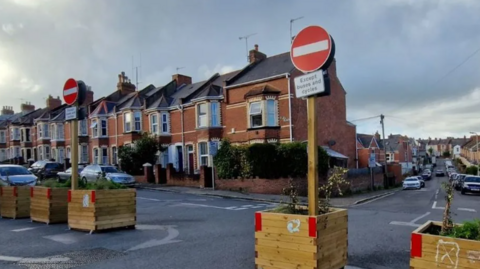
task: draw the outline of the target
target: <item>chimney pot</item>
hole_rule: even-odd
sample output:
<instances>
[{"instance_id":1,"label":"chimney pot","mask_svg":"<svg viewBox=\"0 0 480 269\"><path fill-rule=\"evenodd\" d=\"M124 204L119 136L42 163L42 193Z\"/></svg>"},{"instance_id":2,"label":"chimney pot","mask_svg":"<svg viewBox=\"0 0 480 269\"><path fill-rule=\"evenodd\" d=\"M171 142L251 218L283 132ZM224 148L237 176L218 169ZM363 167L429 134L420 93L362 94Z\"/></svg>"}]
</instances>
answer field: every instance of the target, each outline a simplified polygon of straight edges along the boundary
<instances>
[{"instance_id":1,"label":"chimney pot","mask_svg":"<svg viewBox=\"0 0 480 269\"><path fill-rule=\"evenodd\" d=\"M255 44L254 47L257 52L259 48L258 44Z\"/></svg>"}]
</instances>

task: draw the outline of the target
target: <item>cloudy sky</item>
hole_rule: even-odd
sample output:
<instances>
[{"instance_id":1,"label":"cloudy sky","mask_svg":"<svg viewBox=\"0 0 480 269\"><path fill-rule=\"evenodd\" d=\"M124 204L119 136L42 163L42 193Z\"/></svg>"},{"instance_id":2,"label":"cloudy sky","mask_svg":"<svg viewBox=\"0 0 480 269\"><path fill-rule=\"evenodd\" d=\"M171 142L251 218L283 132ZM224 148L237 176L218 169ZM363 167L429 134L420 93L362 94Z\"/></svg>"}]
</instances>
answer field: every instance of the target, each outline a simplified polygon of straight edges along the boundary
<instances>
[{"instance_id":1,"label":"cloudy sky","mask_svg":"<svg viewBox=\"0 0 480 269\"><path fill-rule=\"evenodd\" d=\"M159 86L167 83L178 67L185 67L178 72L194 77L193 81L201 81L216 72L223 73L243 67L246 63L245 43L239 36L257 33L249 39L249 50L256 43L265 54L274 55L289 50L289 31L290 19L304 17L293 24L294 34L306 26L316 24L325 27L336 40L338 74L347 92L348 119L357 120L385 114L386 133L401 133L416 137L465 136L471 131L480 131L480 118L476 110L480 108L480 53L474 54L480 47L480 0L337 0L333 1L227 0L95 0L0 0L0 105L12 105L17 111L22 101L29 101L42 108L48 95L59 96L64 82L69 77L80 79L91 85L96 97L101 97L115 90L118 72L125 71L133 81L132 66L140 66L140 87L152 84ZM354 121L360 133L373 133L380 129L379 118Z\"/></svg>"}]
</instances>

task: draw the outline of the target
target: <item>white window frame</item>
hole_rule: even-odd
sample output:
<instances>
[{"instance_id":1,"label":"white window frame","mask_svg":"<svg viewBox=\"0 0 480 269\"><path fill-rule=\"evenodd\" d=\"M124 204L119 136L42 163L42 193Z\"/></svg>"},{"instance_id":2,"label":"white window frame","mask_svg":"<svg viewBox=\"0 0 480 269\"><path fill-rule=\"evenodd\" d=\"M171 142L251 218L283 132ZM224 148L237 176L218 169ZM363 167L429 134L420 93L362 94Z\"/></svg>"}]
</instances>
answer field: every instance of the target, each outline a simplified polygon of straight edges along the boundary
<instances>
[{"instance_id":1,"label":"white window frame","mask_svg":"<svg viewBox=\"0 0 480 269\"><path fill-rule=\"evenodd\" d=\"M202 141L197 144L198 150L198 167L200 167L205 164L205 163L202 163L202 158L206 158L206 162L206 166L209 166L210 159L209 152L209 146L207 141ZM204 144L205 144L206 153L202 154L201 149L202 148L201 145Z\"/></svg>"},{"instance_id":2,"label":"white window frame","mask_svg":"<svg viewBox=\"0 0 480 269\"><path fill-rule=\"evenodd\" d=\"M208 103L199 103L201 104L197 104L197 128L204 128L208 127L208 120L209 122L208 113ZM203 105L205 108L205 112L204 114L200 114L201 109L200 109Z\"/></svg>"},{"instance_id":3,"label":"white window frame","mask_svg":"<svg viewBox=\"0 0 480 269\"><path fill-rule=\"evenodd\" d=\"M58 149L57 147L57 156L56 161L59 163L64 163L65 161L65 149L63 147L59 147Z\"/></svg>"},{"instance_id":4,"label":"white window frame","mask_svg":"<svg viewBox=\"0 0 480 269\"><path fill-rule=\"evenodd\" d=\"M59 141L63 141L65 137L64 132L64 127L63 123L57 123L56 126L56 136L57 134L56 140Z\"/></svg>"},{"instance_id":5,"label":"white window frame","mask_svg":"<svg viewBox=\"0 0 480 269\"><path fill-rule=\"evenodd\" d=\"M266 100L265 101L265 125L270 127L274 126L278 126L277 104L277 101L273 99L268 99ZM273 109L273 114L269 111L270 105L268 104L271 104L271 109ZM270 119L270 116L274 117L272 118L274 119ZM273 120L273 122L270 122L270 120Z\"/></svg>"},{"instance_id":6,"label":"white window frame","mask_svg":"<svg viewBox=\"0 0 480 269\"><path fill-rule=\"evenodd\" d=\"M98 129L99 131L98 122L99 122L98 119L92 119L91 130L92 128L92 136L95 138L97 138L99 133Z\"/></svg>"},{"instance_id":7,"label":"white window frame","mask_svg":"<svg viewBox=\"0 0 480 269\"><path fill-rule=\"evenodd\" d=\"M264 113L263 101L256 101L254 102L249 103L248 110L248 114L250 126L248 127L253 128L257 128L264 127L264 123L263 123L265 118ZM261 125L258 125L254 126L253 123L253 117L258 116L260 115L261 117ZM258 105L259 111L254 111L252 112L253 109L252 109L254 105Z\"/></svg>"},{"instance_id":8,"label":"white window frame","mask_svg":"<svg viewBox=\"0 0 480 269\"><path fill-rule=\"evenodd\" d=\"M132 112L126 112L123 114L124 126L124 133L127 133L132 132Z\"/></svg>"},{"instance_id":9,"label":"white window frame","mask_svg":"<svg viewBox=\"0 0 480 269\"><path fill-rule=\"evenodd\" d=\"M89 158L88 149L88 144L81 144L79 148L80 149L79 151L81 163L88 163Z\"/></svg>"},{"instance_id":10,"label":"white window frame","mask_svg":"<svg viewBox=\"0 0 480 269\"><path fill-rule=\"evenodd\" d=\"M158 113L153 113L149 115L150 127L150 132L154 134L159 134L159 117ZM154 118L155 120L155 121L153 120Z\"/></svg>"},{"instance_id":11,"label":"white window frame","mask_svg":"<svg viewBox=\"0 0 480 269\"><path fill-rule=\"evenodd\" d=\"M161 133L166 134L170 133L170 114L167 112L163 112L160 114L161 132Z\"/></svg>"},{"instance_id":12,"label":"white window frame","mask_svg":"<svg viewBox=\"0 0 480 269\"><path fill-rule=\"evenodd\" d=\"M99 137L108 137L108 119L106 118L102 118L99 120L100 124L100 125L98 129L99 133L98 134ZM105 130L105 135L103 134L103 130ZM103 123L105 123L105 126L103 126Z\"/></svg>"},{"instance_id":13,"label":"white window frame","mask_svg":"<svg viewBox=\"0 0 480 269\"><path fill-rule=\"evenodd\" d=\"M38 123L37 126L37 132L38 138L36 139L41 140L50 139L50 125L47 123Z\"/></svg>"},{"instance_id":14,"label":"white window frame","mask_svg":"<svg viewBox=\"0 0 480 269\"><path fill-rule=\"evenodd\" d=\"M88 136L88 130L87 126L88 124L87 119L86 119L79 121L79 136Z\"/></svg>"},{"instance_id":15,"label":"white window frame","mask_svg":"<svg viewBox=\"0 0 480 269\"><path fill-rule=\"evenodd\" d=\"M6 132L4 130L0 130L0 143L6 143Z\"/></svg>"},{"instance_id":16,"label":"white window frame","mask_svg":"<svg viewBox=\"0 0 480 269\"><path fill-rule=\"evenodd\" d=\"M212 102L214 101L210 102L210 113L209 117L210 121L210 126L213 127L220 127L221 125L220 118L220 114L221 106L219 102ZM216 107L216 113L214 113L214 107ZM215 125L214 122L214 121L216 121Z\"/></svg>"},{"instance_id":17,"label":"white window frame","mask_svg":"<svg viewBox=\"0 0 480 269\"><path fill-rule=\"evenodd\" d=\"M133 130L137 132L143 131L142 130L142 112L140 111L134 111L133 114ZM137 119L138 117L138 121ZM138 127L137 125L138 123Z\"/></svg>"}]
</instances>

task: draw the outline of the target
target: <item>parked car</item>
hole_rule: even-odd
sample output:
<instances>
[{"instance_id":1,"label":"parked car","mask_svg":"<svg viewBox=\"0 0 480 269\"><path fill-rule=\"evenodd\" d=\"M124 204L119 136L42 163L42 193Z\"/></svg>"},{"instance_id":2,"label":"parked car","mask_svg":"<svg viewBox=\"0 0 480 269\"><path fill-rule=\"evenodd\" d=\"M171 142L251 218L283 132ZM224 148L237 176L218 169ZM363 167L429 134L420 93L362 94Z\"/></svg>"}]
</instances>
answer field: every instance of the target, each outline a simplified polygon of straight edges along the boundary
<instances>
[{"instance_id":1,"label":"parked car","mask_svg":"<svg viewBox=\"0 0 480 269\"><path fill-rule=\"evenodd\" d=\"M473 193L480 193L480 176L475 176L467 175L463 181L461 192L462 195L468 192Z\"/></svg>"},{"instance_id":2,"label":"parked car","mask_svg":"<svg viewBox=\"0 0 480 269\"><path fill-rule=\"evenodd\" d=\"M431 180L431 174L429 170L425 170L422 175L422 178L425 180Z\"/></svg>"},{"instance_id":3,"label":"parked car","mask_svg":"<svg viewBox=\"0 0 480 269\"><path fill-rule=\"evenodd\" d=\"M421 183L417 177L407 177L403 182L403 190L410 189L421 189Z\"/></svg>"},{"instance_id":4,"label":"parked car","mask_svg":"<svg viewBox=\"0 0 480 269\"><path fill-rule=\"evenodd\" d=\"M468 175L462 174L457 174L456 178L453 181L453 185L455 189L455 190L460 191L462 187L464 178Z\"/></svg>"},{"instance_id":5,"label":"parked car","mask_svg":"<svg viewBox=\"0 0 480 269\"><path fill-rule=\"evenodd\" d=\"M68 168L68 169L62 172L58 172L57 175L57 181L60 182L64 182L71 178L72 172L72 168ZM79 176L84 167L84 166L78 165L78 170Z\"/></svg>"},{"instance_id":6,"label":"parked car","mask_svg":"<svg viewBox=\"0 0 480 269\"><path fill-rule=\"evenodd\" d=\"M50 178L56 178L58 172L60 172L64 170L64 165L56 162L46 161L39 161L31 165L29 170L38 177L39 180L42 180Z\"/></svg>"},{"instance_id":7,"label":"parked car","mask_svg":"<svg viewBox=\"0 0 480 269\"><path fill-rule=\"evenodd\" d=\"M22 166L18 165L0 165L0 179L3 184L10 186L35 186L38 178L31 172L26 168Z\"/></svg>"},{"instance_id":8,"label":"parked car","mask_svg":"<svg viewBox=\"0 0 480 269\"><path fill-rule=\"evenodd\" d=\"M120 171L113 166L103 165L99 165L93 164L95 165L89 165L84 168L80 174L81 180L85 183L89 182L93 182L103 177L113 182L128 186L132 186L136 183L134 177L130 175Z\"/></svg>"},{"instance_id":9,"label":"parked car","mask_svg":"<svg viewBox=\"0 0 480 269\"><path fill-rule=\"evenodd\" d=\"M436 176L442 177L446 175L445 174L444 170L440 169L437 169L435 173L435 177Z\"/></svg>"},{"instance_id":10,"label":"parked car","mask_svg":"<svg viewBox=\"0 0 480 269\"><path fill-rule=\"evenodd\" d=\"M422 176L416 176L419 180L421 184L421 188L425 187L425 181Z\"/></svg>"}]
</instances>

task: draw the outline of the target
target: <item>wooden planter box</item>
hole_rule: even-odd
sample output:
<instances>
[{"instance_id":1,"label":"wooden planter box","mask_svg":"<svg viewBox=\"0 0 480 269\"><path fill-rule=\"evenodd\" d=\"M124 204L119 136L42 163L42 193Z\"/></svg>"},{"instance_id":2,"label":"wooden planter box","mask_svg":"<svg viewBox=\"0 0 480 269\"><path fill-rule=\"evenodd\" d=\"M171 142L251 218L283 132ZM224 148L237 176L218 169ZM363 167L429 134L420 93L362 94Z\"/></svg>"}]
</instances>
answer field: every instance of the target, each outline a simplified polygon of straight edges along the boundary
<instances>
[{"instance_id":1,"label":"wooden planter box","mask_svg":"<svg viewBox=\"0 0 480 269\"><path fill-rule=\"evenodd\" d=\"M136 189L117 189L115 190L70 190L68 193L68 224L70 229L75 229L88 231L92 232L97 231L118 228L134 228L136 223Z\"/></svg>"},{"instance_id":2,"label":"wooden planter box","mask_svg":"<svg viewBox=\"0 0 480 269\"><path fill-rule=\"evenodd\" d=\"M461 239L423 233L433 226L437 226L441 227L442 223L440 222L429 221L411 233L411 250L410 269L444 268L453 269L476 269L480 268L480 241Z\"/></svg>"},{"instance_id":3,"label":"wooden planter box","mask_svg":"<svg viewBox=\"0 0 480 269\"><path fill-rule=\"evenodd\" d=\"M57 188L35 187L31 187L30 198L31 201L30 206L30 216L32 221L40 222L49 224L54 223L66 223L68 219L68 188Z\"/></svg>"},{"instance_id":4,"label":"wooden planter box","mask_svg":"<svg viewBox=\"0 0 480 269\"><path fill-rule=\"evenodd\" d=\"M256 212L255 217L255 260L256 268L299 268L340 269L347 265L348 231L348 217L347 210L343 209L333 209L333 212L323 215L313 216L273 213L269 212Z\"/></svg>"},{"instance_id":5,"label":"wooden planter box","mask_svg":"<svg viewBox=\"0 0 480 269\"><path fill-rule=\"evenodd\" d=\"M0 188L1 201L0 206L0 213L2 217L15 219L20 218L28 218L30 215L30 187L28 186L17 187L11 186L5 186Z\"/></svg>"}]
</instances>

